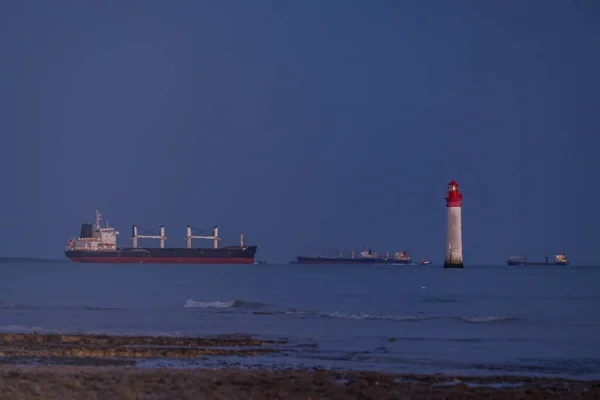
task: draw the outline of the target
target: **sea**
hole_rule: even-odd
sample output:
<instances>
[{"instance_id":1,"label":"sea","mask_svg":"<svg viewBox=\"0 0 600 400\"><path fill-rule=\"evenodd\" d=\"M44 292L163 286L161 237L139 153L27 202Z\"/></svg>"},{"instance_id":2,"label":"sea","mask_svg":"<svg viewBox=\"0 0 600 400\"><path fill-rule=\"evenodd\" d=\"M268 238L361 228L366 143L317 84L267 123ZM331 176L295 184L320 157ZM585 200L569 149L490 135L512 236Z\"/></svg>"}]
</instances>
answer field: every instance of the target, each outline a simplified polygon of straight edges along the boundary
<instances>
[{"instance_id":1,"label":"sea","mask_svg":"<svg viewBox=\"0 0 600 400\"><path fill-rule=\"evenodd\" d=\"M283 353L253 357L222 356L196 360L139 360L139 367L204 368L312 368L369 370L386 372L461 375L518 375L600 379L600 267L556 266L486 266L468 265L463 269L444 269L439 265L309 265L287 264L221 265L127 265L79 264L66 262L6 262L0 264L3 272L0 281L0 331L204 336L225 335L250 335L266 339L286 339Z\"/></svg>"}]
</instances>

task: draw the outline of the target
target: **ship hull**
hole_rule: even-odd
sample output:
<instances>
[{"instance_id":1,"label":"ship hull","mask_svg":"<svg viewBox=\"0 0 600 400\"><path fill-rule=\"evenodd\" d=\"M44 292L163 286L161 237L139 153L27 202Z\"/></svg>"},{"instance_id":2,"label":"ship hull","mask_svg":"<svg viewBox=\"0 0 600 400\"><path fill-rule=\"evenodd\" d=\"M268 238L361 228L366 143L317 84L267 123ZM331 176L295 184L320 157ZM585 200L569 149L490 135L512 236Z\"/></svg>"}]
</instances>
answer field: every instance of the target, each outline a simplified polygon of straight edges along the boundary
<instances>
[{"instance_id":1,"label":"ship hull","mask_svg":"<svg viewBox=\"0 0 600 400\"><path fill-rule=\"evenodd\" d=\"M511 261L507 261L508 266L540 266L545 265L543 266L557 265L561 265L565 266L570 264L567 262L554 262L550 263L542 262L531 262Z\"/></svg>"},{"instance_id":2,"label":"ship hull","mask_svg":"<svg viewBox=\"0 0 600 400\"><path fill-rule=\"evenodd\" d=\"M82 263L98 263L131 264L149 263L156 264L253 264L257 246L249 246L243 248L237 247L221 248L217 249L205 248L121 248L111 251L67 250L65 253L66 257L75 262Z\"/></svg>"},{"instance_id":3,"label":"ship hull","mask_svg":"<svg viewBox=\"0 0 600 400\"><path fill-rule=\"evenodd\" d=\"M408 265L413 264L412 260L381 259L366 258L362 258L324 257L297 257L297 262L295 263L302 264L395 264Z\"/></svg>"}]
</instances>

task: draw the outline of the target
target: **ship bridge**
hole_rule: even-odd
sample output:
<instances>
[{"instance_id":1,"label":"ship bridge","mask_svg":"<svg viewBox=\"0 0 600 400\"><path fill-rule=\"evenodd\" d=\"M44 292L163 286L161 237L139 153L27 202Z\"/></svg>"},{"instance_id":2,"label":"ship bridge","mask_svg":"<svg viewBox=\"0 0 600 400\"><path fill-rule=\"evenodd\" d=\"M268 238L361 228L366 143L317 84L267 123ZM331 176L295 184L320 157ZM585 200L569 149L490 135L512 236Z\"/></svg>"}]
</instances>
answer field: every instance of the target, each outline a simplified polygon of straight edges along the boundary
<instances>
[{"instance_id":1,"label":"ship bridge","mask_svg":"<svg viewBox=\"0 0 600 400\"><path fill-rule=\"evenodd\" d=\"M93 226L88 222L82 224L81 229L80 237L76 239L75 238L70 241L67 246L68 249L77 250L102 251L112 251L116 250L116 243L119 232L107 225L103 229L100 225L102 215L97 209L94 216L95 218L95 226Z\"/></svg>"}]
</instances>

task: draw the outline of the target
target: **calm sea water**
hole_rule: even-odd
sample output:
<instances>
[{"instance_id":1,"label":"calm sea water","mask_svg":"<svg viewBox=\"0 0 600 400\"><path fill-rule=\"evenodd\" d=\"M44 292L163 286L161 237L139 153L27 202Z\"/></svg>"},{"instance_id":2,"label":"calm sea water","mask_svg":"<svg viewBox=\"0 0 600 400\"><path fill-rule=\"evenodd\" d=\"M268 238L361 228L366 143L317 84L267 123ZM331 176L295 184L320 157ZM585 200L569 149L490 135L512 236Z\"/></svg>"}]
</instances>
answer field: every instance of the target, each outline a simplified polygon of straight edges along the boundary
<instances>
[{"instance_id":1,"label":"calm sea water","mask_svg":"<svg viewBox=\"0 0 600 400\"><path fill-rule=\"evenodd\" d=\"M256 335L263 338L288 338L289 342L283 355L241 358L225 357L200 361L194 365L215 367L231 365L279 367L291 366L366 369L383 371L464 374L514 374L576 376L583 379L600 378L600 267L497 267L469 266L463 270L445 270L438 266L334 266L275 264L235 266L211 265L110 265L66 263L5 263L0 281L0 331L98 332L136 334L169 334L206 335L240 333ZM257 316L256 311L274 314Z\"/></svg>"}]
</instances>

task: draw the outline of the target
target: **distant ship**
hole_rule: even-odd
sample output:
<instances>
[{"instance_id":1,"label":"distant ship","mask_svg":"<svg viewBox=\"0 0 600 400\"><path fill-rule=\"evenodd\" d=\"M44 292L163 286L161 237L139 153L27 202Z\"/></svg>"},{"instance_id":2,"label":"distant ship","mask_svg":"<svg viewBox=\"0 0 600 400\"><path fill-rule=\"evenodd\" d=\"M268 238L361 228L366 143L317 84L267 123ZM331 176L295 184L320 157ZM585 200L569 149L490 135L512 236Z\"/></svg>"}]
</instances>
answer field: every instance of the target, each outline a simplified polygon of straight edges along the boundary
<instances>
[{"instance_id":1,"label":"distant ship","mask_svg":"<svg viewBox=\"0 0 600 400\"><path fill-rule=\"evenodd\" d=\"M158 235L138 235L138 228L133 224L132 235L133 247L116 247L116 237L119 233L113 228L100 226L101 214L97 209L95 215L96 222L95 226L88 222L81 225L81 230L79 238L73 238L68 242L65 252L66 257L76 262L89 263L177 263L200 264L253 264L257 246L244 246L243 235L240 236L240 246L227 246L219 248L218 244L221 239L218 235L218 227L213 227L211 236L192 236L192 228L187 226L186 247L168 248L163 247L166 239L164 226L160 227ZM137 239L160 239L160 247L137 247ZM192 247L192 239L206 239L213 240L213 248L204 248Z\"/></svg>"},{"instance_id":2,"label":"distant ship","mask_svg":"<svg viewBox=\"0 0 600 400\"><path fill-rule=\"evenodd\" d=\"M569 262L565 254L561 252L555 256L554 262L550 262L548 253L546 251L545 261L532 261L528 260L527 253L524 253L523 257L519 256L515 256L509 255L507 262L508 265L561 265L568 266Z\"/></svg>"},{"instance_id":3,"label":"distant ship","mask_svg":"<svg viewBox=\"0 0 600 400\"><path fill-rule=\"evenodd\" d=\"M405 264L414 264L406 251L397 252L390 258L388 253L384 256L378 256L378 254L371 251L371 249L365 249L356 256L353 250L349 256L344 256L339 250L335 257L329 257L325 254L322 256L298 256L297 261L293 261L292 263L305 264Z\"/></svg>"},{"instance_id":4,"label":"distant ship","mask_svg":"<svg viewBox=\"0 0 600 400\"><path fill-rule=\"evenodd\" d=\"M420 262L421 265L427 265L431 264L431 261L427 260L423 258L422 258Z\"/></svg>"}]
</instances>

